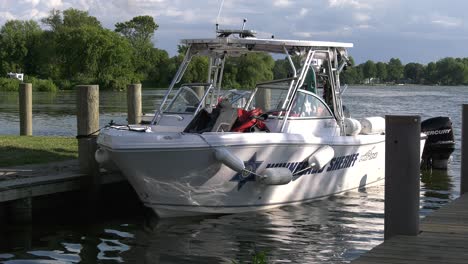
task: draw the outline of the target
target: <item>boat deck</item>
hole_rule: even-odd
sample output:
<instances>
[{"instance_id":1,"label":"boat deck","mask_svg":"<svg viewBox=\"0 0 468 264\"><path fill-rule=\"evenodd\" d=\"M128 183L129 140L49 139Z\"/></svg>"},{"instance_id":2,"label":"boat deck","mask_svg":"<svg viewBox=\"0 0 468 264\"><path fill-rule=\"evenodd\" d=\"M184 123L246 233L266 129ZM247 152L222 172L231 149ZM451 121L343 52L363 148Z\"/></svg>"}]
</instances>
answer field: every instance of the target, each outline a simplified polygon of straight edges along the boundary
<instances>
[{"instance_id":1,"label":"boat deck","mask_svg":"<svg viewBox=\"0 0 468 264\"><path fill-rule=\"evenodd\" d=\"M420 226L420 234L417 236L395 236L381 244L351 263L357 264L378 263L468 263L468 194L465 194L447 205L439 209L423 219Z\"/></svg>"}]
</instances>

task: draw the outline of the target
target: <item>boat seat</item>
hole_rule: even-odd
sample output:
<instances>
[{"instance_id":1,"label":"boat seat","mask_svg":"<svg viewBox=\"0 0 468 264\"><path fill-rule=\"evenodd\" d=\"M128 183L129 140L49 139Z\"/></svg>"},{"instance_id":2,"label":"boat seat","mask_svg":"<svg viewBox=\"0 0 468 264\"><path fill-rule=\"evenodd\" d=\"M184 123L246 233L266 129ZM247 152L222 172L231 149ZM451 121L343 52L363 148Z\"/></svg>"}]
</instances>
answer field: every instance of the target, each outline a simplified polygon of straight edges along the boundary
<instances>
[{"instance_id":1,"label":"boat seat","mask_svg":"<svg viewBox=\"0 0 468 264\"><path fill-rule=\"evenodd\" d=\"M223 100L218 104L219 114L212 128L211 132L220 132L224 131L225 132L230 131L236 120L237 120L238 114L237 108L233 108L231 104L228 100Z\"/></svg>"}]
</instances>

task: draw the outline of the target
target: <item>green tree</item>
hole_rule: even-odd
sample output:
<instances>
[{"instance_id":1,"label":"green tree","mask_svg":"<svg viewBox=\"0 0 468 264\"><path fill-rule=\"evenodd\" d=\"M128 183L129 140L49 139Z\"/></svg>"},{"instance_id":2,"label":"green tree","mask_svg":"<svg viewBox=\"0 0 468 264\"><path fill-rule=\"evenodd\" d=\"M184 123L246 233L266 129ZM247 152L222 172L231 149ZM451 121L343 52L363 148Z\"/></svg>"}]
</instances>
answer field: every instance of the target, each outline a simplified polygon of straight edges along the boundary
<instances>
[{"instance_id":1,"label":"green tree","mask_svg":"<svg viewBox=\"0 0 468 264\"><path fill-rule=\"evenodd\" d=\"M397 82L403 77L403 71L404 69L400 59L396 58L391 58L387 65L388 80L390 81Z\"/></svg>"},{"instance_id":2,"label":"green tree","mask_svg":"<svg viewBox=\"0 0 468 264\"><path fill-rule=\"evenodd\" d=\"M278 59L277 61L276 59L273 69L273 73L274 79L278 79L287 78L289 75L291 71L291 67L289 61L286 59Z\"/></svg>"},{"instance_id":3,"label":"green tree","mask_svg":"<svg viewBox=\"0 0 468 264\"><path fill-rule=\"evenodd\" d=\"M436 62L437 77L440 83L446 85L459 85L464 83L465 77L465 66L462 61L457 61L456 59L448 57L440 60Z\"/></svg>"},{"instance_id":4,"label":"green tree","mask_svg":"<svg viewBox=\"0 0 468 264\"><path fill-rule=\"evenodd\" d=\"M259 82L271 80L273 79L273 73L274 61L272 57L268 54L260 53L250 53L240 57L238 61L238 71L236 80L239 85L244 88L253 88Z\"/></svg>"},{"instance_id":5,"label":"green tree","mask_svg":"<svg viewBox=\"0 0 468 264\"><path fill-rule=\"evenodd\" d=\"M34 44L42 33L42 31L37 23L32 20L23 21L19 20L10 20L5 23L0 30L0 72L3 77L9 71L18 72L23 72L30 73L30 67L31 51Z\"/></svg>"},{"instance_id":6,"label":"green tree","mask_svg":"<svg viewBox=\"0 0 468 264\"><path fill-rule=\"evenodd\" d=\"M46 17L42 19L41 20L42 23L47 26L52 30L50 31L54 31L58 30L59 27L63 25L63 21L61 11L59 10L53 9L49 12L49 16Z\"/></svg>"},{"instance_id":7,"label":"green tree","mask_svg":"<svg viewBox=\"0 0 468 264\"><path fill-rule=\"evenodd\" d=\"M78 28L69 28L60 32L58 38L60 41L57 46L57 53L66 67L64 67L62 74L62 78L79 82L85 82L96 81L104 86L104 88L115 89L122 89L133 80L134 74L131 60L132 56L131 47L128 41L117 34L109 30L100 28L83 26Z\"/></svg>"},{"instance_id":8,"label":"green tree","mask_svg":"<svg viewBox=\"0 0 468 264\"><path fill-rule=\"evenodd\" d=\"M413 83L421 83L422 80L424 76L424 67L422 64L416 63L409 63L404 66L404 77L409 80Z\"/></svg>"},{"instance_id":9,"label":"green tree","mask_svg":"<svg viewBox=\"0 0 468 264\"><path fill-rule=\"evenodd\" d=\"M62 11L54 9L50 11L49 16L42 19L41 20L42 23L47 26L53 31L59 31L62 27L74 28L84 26L97 27L102 28L101 24L96 17L90 16L88 12L72 8Z\"/></svg>"},{"instance_id":10,"label":"green tree","mask_svg":"<svg viewBox=\"0 0 468 264\"><path fill-rule=\"evenodd\" d=\"M376 76L379 80L379 82L382 82L387 79L388 76L387 71L387 65L385 63L381 62L377 62L376 65Z\"/></svg>"},{"instance_id":11,"label":"green tree","mask_svg":"<svg viewBox=\"0 0 468 264\"><path fill-rule=\"evenodd\" d=\"M438 79L436 65L434 62L430 62L425 68L424 75L425 83L428 84L438 84Z\"/></svg>"},{"instance_id":12,"label":"green tree","mask_svg":"<svg viewBox=\"0 0 468 264\"><path fill-rule=\"evenodd\" d=\"M149 16L136 16L132 20L124 22L120 22L115 24L115 31L121 34L125 37L130 40L130 43L136 48L145 46L150 43L155 31L160 27L154 21L153 17Z\"/></svg>"},{"instance_id":13,"label":"green tree","mask_svg":"<svg viewBox=\"0 0 468 264\"><path fill-rule=\"evenodd\" d=\"M136 68L136 72L140 74L141 78L148 78L148 74L152 71L153 66L147 58L152 56L152 52L153 46L151 40L159 26L154 21L153 17L149 16L137 16L129 21L116 23L115 26L115 31L123 36L129 40L133 48L134 56L133 63Z\"/></svg>"},{"instance_id":14,"label":"green tree","mask_svg":"<svg viewBox=\"0 0 468 264\"><path fill-rule=\"evenodd\" d=\"M101 24L97 19L96 17L92 16L91 17L87 11L84 11L76 9L70 8L64 11L63 12L63 26L68 27L80 27L85 26L102 28Z\"/></svg>"},{"instance_id":15,"label":"green tree","mask_svg":"<svg viewBox=\"0 0 468 264\"><path fill-rule=\"evenodd\" d=\"M207 82L208 70L209 61L207 57L205 56L194 56L191 61L189 65L185 72L182 82L186 83L199 82Z\"/></svg>"},{"instance_id":16,"label":"green tree","mask_svg":"<svg viewBox=\"0 0 468 264\"><path fill-rule=\"evenodd\" d=\"M376 66L374 62L370 60L369 60L365 62L363 66L363 74L364 78L368 79L368 82L371 83L371 79L375 77L377 72L377 70Z\"/></svg>"},{"instance_id":17,"label":"green tree","mask_svg":"<svg viewBox=\"0 0 468 264\"><path fill-rule=\"evenodd\" d=\"M359 84L362 82L363 76L362 78L362 73L360 69L360 67L347 67L347 69L341 74L340 75L340 79L342 83L349 84Z\"/></svg>"},{"instance_id":18,"label":"green tree","mask_svg":"<svg viewBox=\"0 0 468 264\"><path fill-rule=\"evenodd\" d=\"M152 84L158 87L164 87L168 86L172 78L176 71L176 66L171 61L168 54L165 50L155 49L157 48L152 48L150 52L150 56L146 59L151 63L152 67L150 69L148 73L147 80L152 81Z\"/></svg>"}]
</instances>

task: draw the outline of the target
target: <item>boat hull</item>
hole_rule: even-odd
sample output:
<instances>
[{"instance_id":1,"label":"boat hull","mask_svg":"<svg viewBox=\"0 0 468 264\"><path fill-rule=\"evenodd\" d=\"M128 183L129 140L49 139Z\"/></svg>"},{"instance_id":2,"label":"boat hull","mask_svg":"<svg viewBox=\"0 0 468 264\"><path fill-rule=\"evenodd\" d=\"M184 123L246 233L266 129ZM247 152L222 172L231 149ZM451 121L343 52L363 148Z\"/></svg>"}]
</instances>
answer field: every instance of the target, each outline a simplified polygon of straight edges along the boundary
<instances>
[{"instance_id":1,"label":"boat hull","mask_svg":"<svg viewBox=\"0 0 468 264\"><path fill-rule=\"evenodd\" d=\"M263 210L290 204L296 204L325 197L349 190L362 187L384 179L385 142L383 136L377 135L365 140L359 136L346 138L346 140L313 142L306 140L288 140L265 144L247 144L236 143L232 139L228 144L210 143L210 137L202 138L206 146L194 144L190 147L169 147L138 149L117 149L107 148L112 159L127 178L145 205L151 208L161 217L173 217L206 214L224 214ZM266 168L286 167L293 173L292 181L283 185L265 185L258 181L256 174L260 176ZM334 148L334 157L323 168L317 169L308 168L307 158L324 145ZM230 168L216 158L215 149L221 147L236 157L243 161L247 169L254 173L240 173Z\"/></svg>"}]
</instances>

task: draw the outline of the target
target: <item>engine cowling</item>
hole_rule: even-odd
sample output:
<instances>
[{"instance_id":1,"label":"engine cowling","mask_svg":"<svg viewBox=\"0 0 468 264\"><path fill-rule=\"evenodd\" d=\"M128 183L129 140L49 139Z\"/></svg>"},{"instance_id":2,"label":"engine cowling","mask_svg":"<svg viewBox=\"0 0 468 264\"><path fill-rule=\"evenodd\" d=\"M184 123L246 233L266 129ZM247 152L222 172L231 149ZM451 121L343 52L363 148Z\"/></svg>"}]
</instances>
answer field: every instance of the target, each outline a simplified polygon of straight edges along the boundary
<instances>
[{"instance_id":1,"label":"engine cowling","mask_svg":"<svg viewBox=\"0 0 468 264\"><path fill-rule=\"evenodd\" d=\"M427 137L422 156L421 168L426 169L446 169L451 155L455 148L455 142L451 118L440 116L438 117L430 118L421 122L421 132L425 133Z\"/></svg>"}]
</instances>

